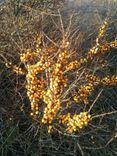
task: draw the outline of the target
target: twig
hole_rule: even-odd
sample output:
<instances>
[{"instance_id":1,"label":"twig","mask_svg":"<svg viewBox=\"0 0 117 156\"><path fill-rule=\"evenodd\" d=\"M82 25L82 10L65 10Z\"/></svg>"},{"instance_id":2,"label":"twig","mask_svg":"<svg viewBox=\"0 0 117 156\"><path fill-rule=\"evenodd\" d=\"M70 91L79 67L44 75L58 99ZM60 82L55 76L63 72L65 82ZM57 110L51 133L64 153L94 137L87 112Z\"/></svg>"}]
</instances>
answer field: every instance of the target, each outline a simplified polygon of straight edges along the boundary
<instances>
[{"instance_id":1,"label":"twig","mask_svg":"<svg viewBox=\"0 0 117 156\"><path fill-rule=\"evenodd\" d=\"M112 111L114 112L109 112L101 114L96 115L91 118L93 119L104 116L108 115L115 114L117 113L117 111Z\"/></svg>"},{"instance_id":2,"label":"twig","mask_svg":"<svg viewBox=\"0 0 117 156\"><path fill-rule=\"evenodd\" d=\"M96 103L100 96L103 90L103 88L99 93L90 107L88 111L89 112L90 112L94 105Z\"/></svg>"}]
</instances>

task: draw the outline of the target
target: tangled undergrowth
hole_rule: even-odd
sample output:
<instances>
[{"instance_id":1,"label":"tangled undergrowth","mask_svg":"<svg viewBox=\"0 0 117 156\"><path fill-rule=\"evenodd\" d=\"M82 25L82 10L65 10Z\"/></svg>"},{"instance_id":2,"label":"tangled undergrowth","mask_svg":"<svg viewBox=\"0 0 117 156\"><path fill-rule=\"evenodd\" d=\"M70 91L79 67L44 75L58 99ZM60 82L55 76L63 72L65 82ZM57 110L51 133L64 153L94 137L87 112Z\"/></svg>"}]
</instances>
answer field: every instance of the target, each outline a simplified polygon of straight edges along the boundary
<instances>
[{"instance_id":1,"label":"tangled undergrowth","mask_svg":"<svg viewBox=\"0 0 117 156\"><path fill-rule=\"evenodd\" d=\"M104 38L109 21L107 17L103 23L99 30L98 36L95 41L95 45L87 52L81 54L83 55L79 57L79 53L76 49L74 52L71 48L70 38L66 34L61 40L58 47L52 44L47 44L42 34L36 36L36 41L35 50L28 49L23 53L20 54L19 66L13 65L12 62L6 62L6 66L18 75L24 75L24 87L26 90L30 103L31 111L30 116L40 125L46 125L48 128L48 132L50 133L54 131L57 131L61 133L68 133L72 134L88 125L92 120L98 116L91 114L92 109L95 103L91 101L95 99L98 100L95 94L98 94L95 92L97 89L101 91L98 95L103 91L99 89L105 86L112 86L117 85L117 75L108 74L103 76L98 71L104 70L108 67L106 59L103 57L107 54L113 49L117 47L117 40L107 42ZM95 71L89 67L94 67L96 62L98 70ZM116 111L111 113L116 113Z\"/></svg>"},{"instance_id":2,"label":"tangled undergrowth","mask_svg":"<svg viewBox=\"0 0 117 156\"><path fill-rule=\"evenodd\" d=\"M99 0L95 1L91 0L74 1L66 0L55 1L47 0L29 0L27 1L19 0L6 1L0 4L0 91L0 156L12 155L25 156L39 156L43 155L52 156L74 156L78 155L87 156L102 156L106 155L113 156L117 153L116 147L117 143L117 58L117 42L116 38L117 32L117 12L116 8L117 4L115 0L110 1L108 0L103 1Z\"/></svg>"}]
</instances>

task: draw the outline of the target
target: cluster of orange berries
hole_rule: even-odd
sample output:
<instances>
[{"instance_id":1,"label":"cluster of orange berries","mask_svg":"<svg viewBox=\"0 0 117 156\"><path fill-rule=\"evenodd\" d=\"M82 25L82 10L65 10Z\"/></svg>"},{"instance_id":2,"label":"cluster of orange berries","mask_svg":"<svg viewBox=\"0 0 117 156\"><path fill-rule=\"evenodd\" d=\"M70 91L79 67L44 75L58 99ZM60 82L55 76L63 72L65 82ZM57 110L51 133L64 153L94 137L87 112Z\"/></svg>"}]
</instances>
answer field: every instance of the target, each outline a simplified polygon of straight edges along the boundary
<instances>
[{"instance_id":1,"label":"cluster of orange berries","mask_svg":"<svg viewBox=\"0 0 117 156\"><path fill-rule=\"evenodd\" d=\"M76 60L72 62L69 63L66 67L66 71L68 71L79 68L82 64L86 63L88 60L87 58L81 58L80 60Z\"/></svg>"},{"instance_id":2,"label":"cluster of orange berries","mask_svg":"<svg viewBox=\"0 0 117 156\"><path fill-rule=\"evenodd\" d=\"M40 78L38 77L40 73L48 67L51 64L47 62L43 59L45 58L43 56L40 60L40 61L33 65L27 65L27 76L26 74L27 85L26 83L27 94L31 103L31 107L32 111L31 115L35 116L39 114L39 111L38 104L40 100L41 99L42 99L45 94L45 81L41 76Z\"/></svg>"},{"instance_id":3,"label":"cluster of orange berries","mask_svg":"<svg viewBox=\"0 0 117 156\"><path fill-rule=\"evenodd\" d=\"M21 68L15 65L13 67L13 72L16 72L14 73L22 75L27 74L24 72L26 71Z\"/></svg>"},{"instance_id":4,"label":"cluster of orange berries","mask_svg":"<svg viewBox=\"0 0 117 156\"><path fill-rule=\"evenodd\" d=\"M89 61L93 60L94 57L99 55L101 54L105 54L108 50L109 52L111 48L113 48L117 47L117 40L114 41L109 43L104 43L100 41L103 37L106 30L107 24L108 26L108 19L106 18L104 22L100 28L99 31L98 36L96 40L96 44L88 51L86 56L83 58L81 58L78 60L73 61L68 64L67 63L66 70L68 71L79 68L80 66L84 64L89 62Z\"/></svg>"},{"instance_id":5,"label":"cluster of orange berries","mask_svg":"<svg viewBox=\"0 0 117 156\"><path fill-rule=\"evenodd\" d=\"M12 68L12 71L17 74L20 75L25 75L26 74L26 70L15 65L11 65L13 64L10 62L6 62L5 65L7 68Z\"/></svg>"},{"instance_id":6,"label":"cluster of orange berries","mask_svg":"<svg viewBox=\"0 0 117 156\"><path fill-rule=\"evenodd\" d=\"M98 37L96 41L97 43L101 42L98 40L101 39L104 35L105 32L108 25L108 20L110 19L106 18L103 23L99 30Z\"/></svg>"},{"instance_id":7,"label":"cluster of orange berries","mask_svg":"<svg viewBox=\"0 0 117 156\"><path fill-rule=\"evenodd\" d=\"M111 49L112 48L117 47L117 40L116 40L112 42L110 44Z\"/></svg>"},{"instance_id":8,"label":"cluster of orange berries","mask_svg":"<svg viewBox=\"0 0 117 156\"><path fill-rule=\"evenodd\" d=\"M28 62L32 60L33 60L33 51L32 53L31 49L29 49L25 52L27 53L21 54L20 53L20 58L21 62Z\"/></svg>"},{"instance_id":9,"label":"cluster of orange berries","mask_svg":"<svg viewBox=\"0 0 117 156\"><path fill-rule=\"evenodd\" d=\"M67 124L67 129L65 130L69 133L72 133L76 131L78 127L79 128L82 129L84 127L89 123L90 120L91 122L91 115L87 112L80 112L80 114L76 115L78 114L74 114L72 118L70 113L69 113L66 115L62 115L60 118L62 124Z\"/></svg>"},{"instance_id":10,"label":"cluster of orange berries","mask_svg":"<svg viewBox=\"0 0 117 156\"><path fill-rule=\"evenodd\" d=\"M111 76L107 76L103 78L100 78L96 76L92 75L88 74L90 75L86 75L86 78L89 83L86 85L82 85L80 86L77 94L73 95L73 98L76 103L80 103L82 100L84 104L88 104L89 102L89 98L91 94L94 90L95 86L100 85L106 85L110 86L115 85L117 84L117 76L115 75Z\"/></svg>"},{"instance_id":11,"label":"cluster of orange berries","mask_svg":"<svg viewBox=\"0 0 117 156\"><path fill-rule=\"evenodd\" d=\"M43 118L42 119L42 123L47 124L47 123L51 124L54 119L55 118L58 111L60 107L61 102L60 101L56 95L53 95L54 93L53 94L51 90L48 90L44 96L43 99L46 105L45 109L44 110Z\"/></svg>"},{"instance_id":12,"label":"cluster of orange berries","mask_svg":"<svg viewBox=\"0 0 117 156\"><path fill-rule=\"evenodd\" d=\"M32 63L34 64L30 63L35 61L35 53L36 55L35 51L34 53L30 50L28 50L25 54L21 54L20 57L20 59L22 63L26 63L25 66L25 67L27 71L26 75L26 79L27 83L26 82L27 95L30 101L31 105L31 116L33 116L33 118L37 118L39 114L39 104L40 98L41 100L44 93L45 85L45 80L41 77L42 78L38 78L39 73L48 67L49 65L50 64L46 61L46 57L42 56L38 62L36 63Z\"/></svg>"},{"instance_id":13,"label":"cluster of orange berries","mask_svg":"<svg viewBox=\"0 0 117 156\"><path fill-rule=\"evenodd\" d=\"M96 85L100 84L101 80L101 79L94 75L88 74L86 76L87 81L95 86Z\"/></svg>"},{"instance_id":14,"label":"cluster of orange berries","mask_svg":"<svg viewBox=\"0 0 117 156\"><path fill-rule=\"evenodd\" d=\"M92 84L97 85L101 84L99 85L111 85L109 86L114 85L116 85L117 83L117 75L109 76L103 77L105 78L100 78L96 76L92 75L86 75L86 79Z\"/></svg>"},{"instance_id":15,"label":"cluster of orange berries","mask_svg":"<svg viewBox=\"0 0 117 156\"><path fill-rule=\"evenodd\" d=\"M98 37L97 37L95 46L94 46L88 51L87 55L83 58L81 58L78 60L73 61L68 64L67 63L66 70L68 71L79 68L80 66L84 64L89 62L89 61L93 60L94 56L97 56L101 54L104 54L112 48L117 47L117 40L114 41L109 43L101 43L100 41L101 39L104 35L104 33L108 24L108 19L106 19L101 27L99 31Z\"/></svg>"},{"instance_id":16,"label":"cluster of orange berries","mask_svg":"<svg viewBox=\"0 0 117 156\"><path fill-rule=\"evenodd\" d=\"M82 100L84 104L88 104L89 102L89 98L94 89L94 85L91 83L90 83L86 85L82 85L80 86L77 94L73 95L73 99L76 103L80 103Z\"/></svg>"},{"instance_id":17,"label":"cluster of orange berries","mask_svg":"<svg viewBox=\"0 0 117 156\"><path fill-rule=\"evenodd\" d=\"M37 78L37 75L35 75L27 74L26 77L27 82L26 87L27 91L27 95L29 98L31 105L31 111L32 109L31 115L35 117L39 114L39 108L38 104L40 100L41 98L42 100L43 91L44 93L45 82L42 78L40 79Z\"/></svg>"},{"instance_id":18,"label":"cluster of orange berries","mask_svg":"<svg viewBox=\"0 0 117 156\"><path fill-rule=\"evenodd\" d=\"M111 76L109 76L102 78L100 83L104 84L105 85L116 85L117 83L117 76L115 75Z\"/></svg>"},{"instance_id":19,"label":"cluster of orange berries","mask_svg":"<svg viewBox=\"0 0 117 156\"><path fill-rule=\"evenodd\" d=\"M77 103L80 103L81 99L79 95L77 94L73 94L72 96L74 101Z\"/></svg>"},{"instance_id":20,"label":"cluster of orange berries","mask_svg":"<svg viewBox=\"0 0 117 156\"><path fill-rule=\"evenodd\" d=\"M49 125L48 128L48 133L52 133L54 131L54 127L51 125Z\"/></svg>"},{"instance_id":21,"label":"cluster of orange berries","mask_svg":"<svg viewBox=\"0 0 117 156\"><path fill-rule=\"evenodd\" d=\"M66 71L68 71L78 68L80 65L80 63L76 60L74 61L69 63L66 67Z\"/></svg>"},{"instance_id":22,"label":"cluster of orange berries","mask_svg":"<svg viewBox=\"0 0 117 156\"><path fill-rule=\"evenodd\" d=\"M87 58L86 56L87 60L92 60L94 56L102 54L104 54L109 51L110 51L111 48L113 48L117 47L117 40L114 41L109 43L104 43L101 45L97 47L94 47L91 49L90 50L88 53Z\"/></svg>"},{"instance_id":23,"label":"cluster of orange berries","mask_svg":"<svg viewBox=\"0 0 117 156\"><path fill-rule=\"evenodd\" d=\"M26 78L27 84L26 82L27 95L29 98L31 105L31 111L32 109L31 115L33 118L37 118L39 114L39 102L41 98L46 105L44 111L44 113L42 119L42 123L46 124L47 123L51 124L56 115L59 109L61 103L60 100L60 96L66 84L66 79L63 75L63 70L66 59L66 58L68 55L66 48L68 44L68 41L67 44L64 46L66 46L59 54L57 59L57 63L51 63L52 61L50 55L51 55L51 51L48 51L49 50L53 50L53 48L49 48L45 50L47 50L47 53L46 54L42 54L39 58L39 61L35 62L34 56L37 56L34 54L39 54L40 50L40 38L38 38L38 42L39 42L36 47L36 52L33 53L31 50L28 50L25 54L21 54L20 58L21 62L25 63L25 67L27 71ZM47 70L49 81L47 85L46 81L41 77L41 73L44 72L46 73ZM41 78L38 77L39 73Z\"/></svg>"},{"instance_id":24,"label":"cluster of orange berries","mask_svg":"<svg viewBox=\"0 0 117 156\"><path fill-rule=\"evenodd\" d=\"M53 66L53 70L51 74L50 75L50 82L49 89L48 89L43 97L43 99L46 105L47 105L44 110L44 114L42 120L43 123L50 123L48 124L52 123L52 122L56 115L60 107L61 102L60 97L61 93L62 95L63 90L66 85L66 81L67 81L63 74L63 68L64 68L63 64L65 63L64 61L67 55L66 51L64 51L59 54L57 63Z\"/></svg>"},{"instance_id":25,"label":"cluster of orange berries","mask_svg":"<svg viewBox=\"0 0 117 156\"><path fill-rule=\"evenodd\" d=\"M88 99L92 92L93 92L94 88L93 84L92 83L88 83L90 84L80 86L78 93L79 93L79 97L81 98L84 103L84 104L88 104L89 102L89 100Z\"/></svg>"},{"instance_id":26,"label":"cluster of orange berries","mask_svg":"<svg viewBox=\"0 0 117 156\"><path fill-rule=\"evenodd\" d=\"M96 42L95 46L92 47L87 54L86 59L88 60L92 60L94 56L100 53L102 53L102 50L103 48L104 50L104 47L102 48L101 47L100 43L101 44L102 43L101 40L103 37L106 30L106 28L108 24L108 19L106 18L103 23L99 30L98 35L97 39L96 37ZM106 51L108 50L107 48ZM101 50L99 49L101 48Z\"/></svg>"}]
</instances>

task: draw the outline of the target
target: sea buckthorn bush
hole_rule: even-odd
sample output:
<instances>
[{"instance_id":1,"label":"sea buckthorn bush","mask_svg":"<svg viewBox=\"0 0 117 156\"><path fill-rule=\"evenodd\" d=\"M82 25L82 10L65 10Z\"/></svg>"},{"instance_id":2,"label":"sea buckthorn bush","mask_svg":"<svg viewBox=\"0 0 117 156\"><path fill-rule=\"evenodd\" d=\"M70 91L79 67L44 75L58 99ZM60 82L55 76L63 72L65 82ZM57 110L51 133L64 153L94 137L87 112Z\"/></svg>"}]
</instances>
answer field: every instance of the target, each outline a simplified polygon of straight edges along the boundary
<instances>
[{"instance_id":1,"label":"sea buckthorn bush","mask_svg":"<svg viewBox=\"0 0 117 156\"><path fill-rule=\"evenodd\" d=\"M79 52L74 51L74 55L70 47L70 39L66 36L60 42L59 48L55 47L50 44L45 47L42 42L42 36L37 36L36 41L36 47L34 52L32 49L27 49L26 52L20 54L20 62L23 66L22 68L15 65L12 66L11 61L10 64L6 63L6 67L11 65L12 71L19 75L21 74L25 75L25 83L24 87L26 88L27 96L29 98L31 109L31 114L30 112L31 117L42 125L44 124L48 127L48 131L50 134L50 126L53 130L55 124L60 125L60 131L68 133L73 133L80 129L84 128L91 121L93 117L91 113L92 106L90 97L95 90L97 86L107 86L105 85L111 86L117 84L117 75L112 75L108 74L102 78L92 71L88 70L87 65L93 62L96 58L98 62L102 60L101 56L105 54L110 52L112 49L117 47L117 40L111 41L112 42L103 41L103 38L106 31L106 26L107 28L110 19L106 18L101 26L100 26L97 38L94 46L83 56L72 60L71 58ZM106 62L99 62L100 68L105 68Z\"/></svg>"},{"instance_id":2,"label":"sea buckthorn bush","mask_svg":"<svg viewBox=\"0 0 117 156\"><path fill-rule=\"evenodd\" d=\"M108 151L112 154L116 154L116 121L117 109L116 104L117 98L116 94L117 88L117 81L116 62L117 58L116 19L116 13L114 13L115 2L108 2L104 9L104 13L100 14L101 1L99 9L97 6L98 2L93 3L90 1L90 7L86 1L86 7L81 1L76 8L76 10L71 7L72 1L69 5L67 1L42 1L30 1L25 2L19 1L5 2L4 6L0 11L0 17L1 21L0 26L0 52L1 50L0 59L1 68L0 75L1 90L0 97L1 105L0 112L1 110L0 120L1 126L0 146L1 156L8 155L67 155L105 155ZM113 15L106 10L106 6L110 6L110 12L112 11ZM90 11L95 6L95 12Z\"/></svg>"}]
</instances>

